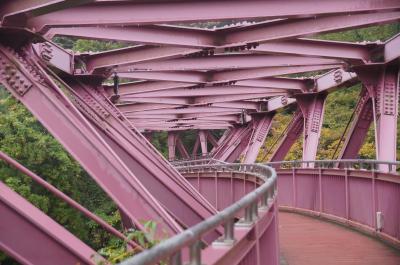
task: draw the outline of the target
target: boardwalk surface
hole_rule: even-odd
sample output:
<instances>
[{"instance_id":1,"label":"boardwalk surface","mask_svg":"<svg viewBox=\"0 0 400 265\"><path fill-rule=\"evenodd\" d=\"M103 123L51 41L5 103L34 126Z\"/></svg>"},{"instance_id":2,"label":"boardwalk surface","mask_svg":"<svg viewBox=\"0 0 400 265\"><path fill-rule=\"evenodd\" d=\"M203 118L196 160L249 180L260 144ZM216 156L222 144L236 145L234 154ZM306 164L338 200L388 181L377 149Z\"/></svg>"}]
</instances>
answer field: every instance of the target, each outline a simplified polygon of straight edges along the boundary
<instances>
[{"instance_id":1,"label":"boardwalk surface","mask_svg":"<svg viewBox=\"0 0 400 265\"><path fill-rule=\"evenodd\" d=\"M313 218L291 213L279 212L279 225L281 252L283 260L280 264L295 265L378 265L400 265L400 252L394 250L378 241L354 231L350 230L338 225Z\"/></svg>"}]
</instances>

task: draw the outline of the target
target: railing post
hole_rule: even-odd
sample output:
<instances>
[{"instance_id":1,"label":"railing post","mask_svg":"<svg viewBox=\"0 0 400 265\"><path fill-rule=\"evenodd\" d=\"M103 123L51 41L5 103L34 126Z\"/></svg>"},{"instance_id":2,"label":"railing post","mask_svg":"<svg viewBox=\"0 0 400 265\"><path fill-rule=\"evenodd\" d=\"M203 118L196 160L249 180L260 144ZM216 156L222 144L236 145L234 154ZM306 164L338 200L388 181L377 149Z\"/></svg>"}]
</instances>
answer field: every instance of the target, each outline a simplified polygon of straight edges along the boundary
<instances>
[{"instance_id":1,"label":"railing post","mask_svg":"<svg viewBox=\"0 0 400 265\"><path fill-rule=\"evenodd\" d=\"M261 197L261 205L260 209L263 210L265 209L268 210L269 204L269 199L271 195L271 192L269 188L266 193Z\"/></svg>"},{"instance_id":2,"label":"railing post","mask_svg":"<svg viewBox=\"0 0 400 265\"><path fill-rule=\"evenodd\" d=\"M173 265L182 265L182 258L181 251L179 251L174 254L172 256L170 260L170 264Z\"/></svg>"},{"instance_id":3,"label":"railing post","mask_svg":"<svg viewBox=\"0 0 400 265\"><path fill-rule=\"evenodd\" d=\"M323 169L319 168L319 174L318 178L319 190L319 210L321 214L323 211L323 204L322 187L322 170Z\"/></svg>"},{"instance_id":4,"label":"railing post","mask_svg":"<svg viewBox=\"0 0 400 265\"><path fill-rule=\"evenodd\" d=\"M349 201L349 185L348 174L348 170L346 167L345 172L345 204L346 214L346 218L348 221L350 216Z\"/></svg>"},{"instance_id":5,"label":"railing post","mask_svg":"<svg viewBox=\"0 0 400 265\"><path fill-rule=\"evenodd\" d=\"M188 265L202 265L201 262L201 253L202 243L201 241L197 241L191 245L190 248L190 261Z\"/></svg>"},{"instance_id":6,"label":"railing post","mask_svg":"<svg viewBox=\"0 0 400 265\"><path fill-rule=\"evenodd\" d=\"M255 220L258 218L258 203L256 202L251 205L252 211L252 219Z\"/></svg>"},{"instance_id":7,"label":"railing post","mask_svg":"<svg viewBox=\"0 0 400 265\"><path fill-rule=\"evenodd\" d=\"M224 226L224 243L231 244L235 241L234 232L234 219L231 219L225 223Z\"/></svg>"}]
</instances>

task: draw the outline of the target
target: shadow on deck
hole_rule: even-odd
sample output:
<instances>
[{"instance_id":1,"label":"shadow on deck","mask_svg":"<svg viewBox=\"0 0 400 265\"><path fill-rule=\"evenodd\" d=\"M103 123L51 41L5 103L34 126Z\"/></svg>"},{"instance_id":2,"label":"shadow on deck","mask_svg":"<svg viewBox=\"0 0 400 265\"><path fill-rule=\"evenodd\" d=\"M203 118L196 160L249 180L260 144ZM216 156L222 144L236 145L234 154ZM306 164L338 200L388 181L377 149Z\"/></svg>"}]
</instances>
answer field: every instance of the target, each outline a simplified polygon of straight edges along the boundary
<instances>
[{"instance_id":1,"label":"shadow on deck","mask_svg":"<svg viewBox=\"0 0 400 265\"><path fill-rule=\"evenodd\" d=\"M294 213L279 212L279 226L281 257L281 265L361 265L400 265L400 252L390 247L379 241L360 233L332 223Z\"/></svg>"}]
</instances>

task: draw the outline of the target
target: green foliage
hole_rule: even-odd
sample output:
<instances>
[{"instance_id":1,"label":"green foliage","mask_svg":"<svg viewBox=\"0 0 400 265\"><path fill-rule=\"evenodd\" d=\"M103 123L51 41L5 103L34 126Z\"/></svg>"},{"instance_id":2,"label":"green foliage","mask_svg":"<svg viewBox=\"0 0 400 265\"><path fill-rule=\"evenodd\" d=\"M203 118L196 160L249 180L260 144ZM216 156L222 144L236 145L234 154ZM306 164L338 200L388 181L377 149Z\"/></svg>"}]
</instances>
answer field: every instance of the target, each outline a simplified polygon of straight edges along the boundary
<instances>
[{"instance_id":1,"label":"green foliage","mask_svg":"<svg viewBox=\"0 0 400 265\"><path fill-rule=\"evenodd\" d=\"M334 33L322 34L317 36L316 38L325 40L342 41L356 42L369 41L375 41L379 40L381 41L385 41L389 39L396 34L400 32L400 23L389 24L369 27L364 28L356 29Z\"/></svg>"},{"instance_id":2,"label":"green foliage","mask_svg":"<svg viewBox=\"0 0 400 265\"><path fill-rule=\"evenodd\" d=\"M118 239L114 239L109 242L108 246L101 249L97 252L113 264L116 264L134 255L138 251L131 248L125 241ZM132 229L126 234L127 238L136 242L140 244L143 248L147 249L154 246L160 242L155 236L157 229L157 224L153 221L145 221L144 224L144 231Z\"/></svg>"},{"instance_id":3,"label":"green foliage","mask_svg":"<svg viewBox=\"0 0 400 265\"><path fill-rule=\"evenodd\" d=\"M120 48L126 47L127 46L121 43L110 41L104 41L88 40L78 39L74 44L73 48L71 48L75 51L84 52L92 51L90 52L97 52L110 50Z\"/></svg>"}]
</instances>

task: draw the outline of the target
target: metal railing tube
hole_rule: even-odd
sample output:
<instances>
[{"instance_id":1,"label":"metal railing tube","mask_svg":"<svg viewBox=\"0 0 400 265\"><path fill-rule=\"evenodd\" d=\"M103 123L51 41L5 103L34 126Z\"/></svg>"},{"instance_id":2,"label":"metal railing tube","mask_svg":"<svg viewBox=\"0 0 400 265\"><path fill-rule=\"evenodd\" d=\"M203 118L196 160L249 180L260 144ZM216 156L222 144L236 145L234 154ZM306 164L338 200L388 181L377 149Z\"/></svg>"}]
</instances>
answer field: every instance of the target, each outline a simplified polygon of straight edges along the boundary
<instances>
[{"instance_id":1,"label":"metal railing tube","mask_svg":"<svg viewBox=\"0 0 400 265\"><path fill-rule=\"evenodd\" d=\"M267 191L274 189L277 178L276 172L271 168L267 166L258 164L253 167L257 168L261 171L270 172L270 177L262 176L258 176L263 178L265 182L261 186L247 194L238 201L205 220L166 240L161 242L152 248L136 255L133 257L119 264L122 265L140 265L155 264L160 261L169 258L174 253L181 251L182 248L192 245L198 241L200 241L202 236L211 230L234 219L237 213L244 209L248 209L250 219L254 218L252 208ZM231 164L225 163L212 165L213 169L220 170L223 168L234 170L239 168L237 164ZM192 167L199 170L205 166L198 165ZM246 172L250 174L252 172Z\"/></svg>"}]
</instances>

